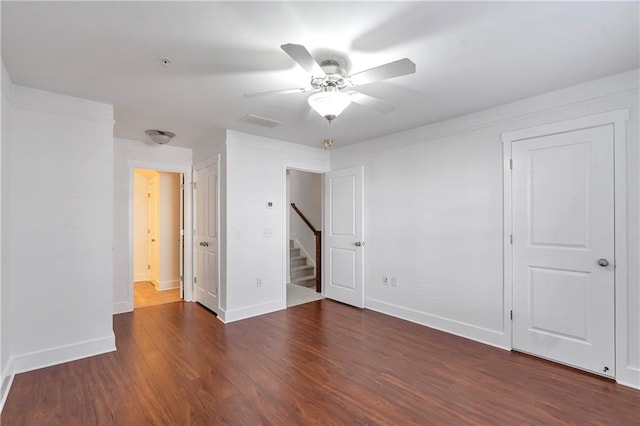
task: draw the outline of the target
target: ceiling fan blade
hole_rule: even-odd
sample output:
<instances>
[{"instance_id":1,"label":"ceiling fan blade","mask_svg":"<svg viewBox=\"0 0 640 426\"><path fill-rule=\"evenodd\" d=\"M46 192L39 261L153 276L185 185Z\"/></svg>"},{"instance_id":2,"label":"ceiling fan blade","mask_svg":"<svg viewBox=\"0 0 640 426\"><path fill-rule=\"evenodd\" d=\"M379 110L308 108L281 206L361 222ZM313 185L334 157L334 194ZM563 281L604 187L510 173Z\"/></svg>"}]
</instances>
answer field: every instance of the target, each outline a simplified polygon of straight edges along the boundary
<instances>
[{"instance_id":1,"label":"ceiling fan blade","mask_svg":"<svg viewBox=\"0 0 640 426\"><path fill-rule=\"evenodd\" d=\"M351 100L355 103L368 107L380 112L385 113L389 113L395 111L395 106L382 100L359 92L352 91L347 93L351 96Z\"/></svg>"},{"instance_id":2,"label":"ceiling fan blade","mask_svg":"<svg viewBox=\"0 0 640 426\"><path fill-rule=\"evenodd\" d=\"M303 45L293 44L290 43L281 45L281 48L297 63L308 73L315 77L321 77L326 75L325 73L307 49Z\"/></svg>"},{"instance_id":3,"label":"ceiling fan blade","mask_svg":"<svg viewBox=\"0 0 640 426\"><path fill-rule=\"evenodd\" d=\"M374 82L405 75L415 73L416 69L416 65L412 61L407 58L404 58L376 67L350 75L349 79L352 85L357 86L368 84Z\"/></svg>"},{"instance_id":4,"label":"ceiling fan blade","mask_svg":"<svg viewBox=\"0 0 640 426\"><path fill-rule=\"evenodd\" d=\"M275 95L287 94L298 93L303 93L308 91L308 89L302 88L292 88L290 89L284 89L276 90L261 92L246 94L242 96L249 98L266 96Z\"/></svg>"}]
</instances>

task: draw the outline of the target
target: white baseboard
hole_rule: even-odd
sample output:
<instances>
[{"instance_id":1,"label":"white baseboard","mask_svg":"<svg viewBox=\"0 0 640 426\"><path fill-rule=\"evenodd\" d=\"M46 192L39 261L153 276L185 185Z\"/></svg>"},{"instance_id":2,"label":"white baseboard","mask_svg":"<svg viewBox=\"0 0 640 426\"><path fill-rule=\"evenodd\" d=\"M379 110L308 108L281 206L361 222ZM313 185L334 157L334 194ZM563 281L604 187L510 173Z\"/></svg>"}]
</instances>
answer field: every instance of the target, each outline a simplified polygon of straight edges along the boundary
<instances>
[{"instance_id":1,"label":"white baseboard","mask_svg":"<svg viewBox=\"0 0 640 426\"><path fill-rule=\"evenodd\" d=\"M502 349L511 350L509 339L503 332L484 328L422 312L373 299L365 299L365 307L372 310L442 331Z\"/></svg>"},{"instance_id":2,"label":"white baseboard","mask_svg":"<svg viewBox=\"0 0 640 426\"><path fill-rule=\"evenodd\" d=\"M0 390L0 413L1 413L9 393L13 380L15 376L14 374L4 374L7 372L3 372Z\"/></svg>"},{"instance_id":3,"label":"white baseboard","mask_svg":"<svg viewBox=\"0 0 640 426\"><path fill-rule=\"evenodd\" d=\"M632 367L627 366L626 368L624 367L616 371L616 381L618 384L640 390L640 369Z\"/></svg>"},{"instance_id":4,"label":"white baseboard","mask_svg":"<svg viewBox=\"0 0 640 426\"><path fill-rule=\"evenodd\" d=\"M113 314L119 314L133 311L133 305L127 301L122 301L124 302L120 302L114 303L113 308Z\"/></svg>"},{"instance_id":5,"label":"white baseboard","mask_svg":"<svg viewBox=\"0 0 640 426\"><path fill-rule=\"evenodd\" d=\"M281 310L286 309L286 303L281 300L274 301L231 310L224 311L224 319L219 316L219 317L224 323L228 323L261 315Z\"/></svg>"},{"instance_id":6,"label":"white baseboard","mask_svg":"<svg viewBox=\"0 0 640 426\"><path fill-rule=\"evenodd\" d=\"M52 348L41 351L24 354L11 357L7 368L10 374L17 374L76 360L101 354L114 351L116 350L115 341L115 336L112 331L111 334L102 338Z\"/></svg>"},{"instance_id":7,"label":"white baseboard","mask_svg":"<svg viewBox=\"0 0 640 426\"><path fill-rule=\"evenodd\" d=\"M218 314L217 312L217 317L223 324L227 322L226 319L226 312L225 310L220 308Z\"/></svg>"},{"instance_id":8,"label":"white baseboard","mask_svg":"<svg viewBox=\"0 0 640 426\"><path fill-rule=\"evenodd\" d=\"M175 279L177 280L163 281L158 281L154 282L154 285L157 291L162 291L175 289L180 287L180 283L179 279Z\"/></svg>"},{"instance_id":9,"label":"white baseboard","mask_svg":"<svg viewBox=\"0 0 640 426\"><path fill-rule=\"evenodd\" d=\"M148 272L145 272L141 273L135 273L134 276L134 282L140 282L149 281L149 276Z\"/></svg>"}]
</instances>

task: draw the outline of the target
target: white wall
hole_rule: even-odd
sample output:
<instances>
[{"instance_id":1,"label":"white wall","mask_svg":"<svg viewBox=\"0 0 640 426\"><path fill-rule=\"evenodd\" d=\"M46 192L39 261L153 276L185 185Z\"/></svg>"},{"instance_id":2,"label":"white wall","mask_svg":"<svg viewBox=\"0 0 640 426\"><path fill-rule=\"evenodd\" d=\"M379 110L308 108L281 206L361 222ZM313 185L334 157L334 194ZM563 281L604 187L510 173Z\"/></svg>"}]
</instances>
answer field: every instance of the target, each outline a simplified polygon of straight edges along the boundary
<instances>
[{"instance_id":1,"label":"white wall","mask_svg":"<svg viewBox=\"0 0 640 426\"><path fill-rule=\"evenodd\" d=\"M640 227L638 216L639 187L638 108L638 75L635 71L405 132L331 151L331 169L336 170L357 165L365 166L365 305L370 308L501 347L510 347L510 336L503 325L509 319L504 309L502 188L503 158L501 136L503 132L629 107L631 119L628 123L627 162L628 270L628 319L617 327L627 327L622 339L617 340L617 351L622 354L623 365L618 365L618 381L640 387L640 313L638 234ZM397 276L398 287L383 286L382 274Z\"/></svg>"},{"instance_id":2,"label":"white wall","mask_svg":"<svg viewBox=\"0 0 640 426\"><path fill-rule=\"evenodd\" d=\"M146 176L147 172L136 168L134 175L134 256L134 281L149 281L149 262L148 239L148 231L149 227L148 218L149 211L148 200L148 180Z\"/></svg>"},{"instance_id":3,"label":"white wall","mask_svg":"<svg viewBox=\"0 0 640 426\"><path fill-rule=\"evenodd\" d=\"M286 168L293 168L323 172L328 170L328 151L232 131L227 134L226 167L226 185L227 259L226 295L227 305L221 319L228 322L280 309L286 308L285 286L286 276L285 266L286 240L286 203ZM263 230L271 230L271 238L263 238ZM263 287L257 288L256 278L262 278ZM275 205L270 209L266 208L266 201L272 201Z\"/></svg>"},{"instance_id":4,"label":"white wall","mask_svg":"<svg viewBox=\"0 0 640 426\"><path fill-rule=\"evenodd\" d=\"M180 175L175 173L159 172L158 225L159 261L158 269L159 275L157 286L157 290L165 290L175 288L179 288L179 254L180 256L179 248L180 238L179 234L180 204L179 200L180 194Z\"/></svg>"},{"instance_id":5,"label":"white wall","mask_svg":"<svg viewBox=\"0 0 640 426\"><path fill-rule=\"evenodd\" d=\"M323 175L316 173L305 172L303 171L291 170L289 174L290 178L290 203L294 203L317 230L322 231L322 197ZM289 204L288 213L290 217L290 238L296 240L309 258L307 263L315 265L316 246L314 234L306 224L295 211L291 208Z\"/></svg>"},{"instance_id":6,"label":"white wall","mask_svg":"<svg viewBox=\"0 0 640 426\"><path fill-rule=\"evenodd\" d=\"M9 328L10 348L9 373L16 373L113 350L115 346L111 315L112 297L112 194L113 106L14 85L11 103L11 145L4 159L8 161L8 192L3 191L3 225L11 229L10 236L3 235L3 250L10 254L8 275L3 275L3 286L10 285Z\"/></svg>"},{"instance_id":7,"label":"white wall","mask_svg":"<svg viewBox=\"0 0 640 426\"><path fill-rule=\"evenodd\" d=\"M190 191L191 179L190 172L192 161L192 150L168 145L160 145L125 139L114 138L113 181L114 234L113 251L114 260L113 271L113 313L127 312L133 310L133 266L129 269L133 254L133 232L132 219L130 228L130 213L132 216L133 188L133 169L142 168L165 171L179 171L184 170L186 174L186 205L190 200ZM185 267L185 282L191 282L191 266L186 262ZM190 240L188 234L185 238L186 259L190 256ZM190 222L187 216L185 224L185 234L190 233Z\"/></svg>"}]
</instances>

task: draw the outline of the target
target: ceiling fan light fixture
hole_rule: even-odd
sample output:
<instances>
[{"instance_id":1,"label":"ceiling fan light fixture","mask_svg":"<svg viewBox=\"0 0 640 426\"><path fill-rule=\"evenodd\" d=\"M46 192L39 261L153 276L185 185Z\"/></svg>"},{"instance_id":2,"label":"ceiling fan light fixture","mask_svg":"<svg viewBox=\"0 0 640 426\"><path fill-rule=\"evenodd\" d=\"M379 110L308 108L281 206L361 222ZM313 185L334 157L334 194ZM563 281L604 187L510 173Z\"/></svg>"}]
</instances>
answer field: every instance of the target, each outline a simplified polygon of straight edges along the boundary
<instances>
[{"instance_id":1,"label":"ceiling fan light fixture","mask_svg":"<svg viewBox=\"0 0 640 426\"><path fill-rule=\"evenodd\" d=\"M150 137L150 139L154 142L158 144L165 144L169 143L172 138L176 136L173 132L152 129L149 129L144 132Z\"/></svg>"},{"instance_id":2,"label":"ceiling fan light fixture","mask_svg":"<svg viewBox=\"0 0 640 426\"><path fill-rule=\"evenodd\" d=\"M316 93L308 98L308 102L312 109L330 122L343 112L348 107L351 102L351 98L348 94L338 91L322 91L324 92Z\"/></svg>"}]
</instances>

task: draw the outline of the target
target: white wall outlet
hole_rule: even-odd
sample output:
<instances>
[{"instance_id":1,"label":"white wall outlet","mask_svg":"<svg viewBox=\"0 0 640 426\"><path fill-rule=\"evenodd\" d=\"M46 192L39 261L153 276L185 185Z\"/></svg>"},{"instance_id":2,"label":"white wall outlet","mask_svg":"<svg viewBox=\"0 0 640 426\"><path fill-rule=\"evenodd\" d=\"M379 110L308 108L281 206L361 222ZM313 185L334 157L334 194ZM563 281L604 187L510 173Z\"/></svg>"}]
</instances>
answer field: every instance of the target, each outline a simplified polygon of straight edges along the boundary
<instances>
[{"instance_id":1,"label":"white wall outlet","mask_svg":"<svg viewBox=\"0 0 640 426\"><path fill-rule=\"evenodd\" d=\"M387 275L383 275L382 280L383 285L389 285L389 277Z\"/></svg>"},{"instance_id":2,"label":"white wall outlet","mask_svg":"<svg viewBox=\"0 0 640 426\"><path fill-rule=\"evenodd\" d=\"M263 282L262 278L257 278L256 283L257 288L261 288L263 286Z\"/></svg>"},{"instance_id":3,"label":"white wall outlet","mask_svg":"<svg viewBox=\"0 0 640 426\"><path fill-rule=\"evenodd\" d=\"M263 229L262 234L263 238L271 238L273 233L272 229Z\"/></svg>"},{"instance_id":4,"label":"white wall outlet","mask_svg":"<svg viewBox=\"0 0 640 426\"><path fill-rule=\"evenodd\" d=\"M391 276L391 286L393 287L397 287L397 278L395 276Z\"/></svg>"}]
</instances>

